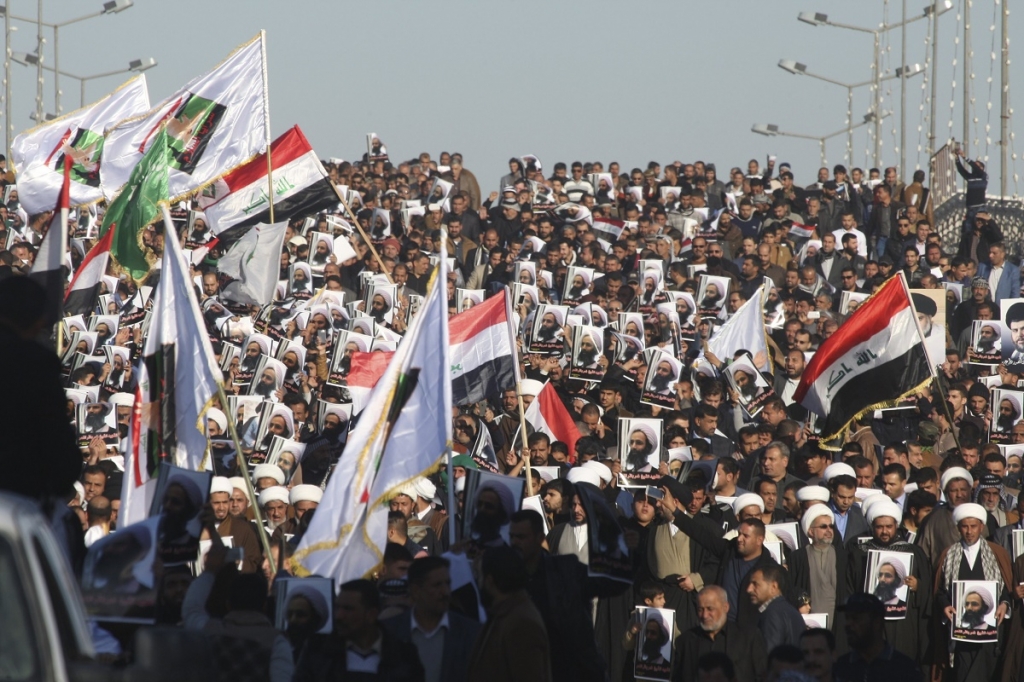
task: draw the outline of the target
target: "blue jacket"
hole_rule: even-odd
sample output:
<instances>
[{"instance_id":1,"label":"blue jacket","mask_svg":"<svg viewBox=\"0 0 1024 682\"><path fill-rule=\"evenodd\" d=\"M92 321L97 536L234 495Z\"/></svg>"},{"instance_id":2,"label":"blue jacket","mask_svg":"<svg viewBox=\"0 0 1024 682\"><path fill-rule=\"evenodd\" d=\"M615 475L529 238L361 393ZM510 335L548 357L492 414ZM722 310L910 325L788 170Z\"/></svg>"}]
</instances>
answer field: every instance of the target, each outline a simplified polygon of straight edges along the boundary
<instances>
[{"instance_id":1,"label":"blue jacket","mask_svg":"<svg viewBox=\"0 0 1024 682\"><path fill-rule=\"evenodd\" d=\"M995 290L991 292L993 300L998 304L1004 299L1019 298L1021 285L1020 272L1020 267L1007 259L1004 261L1002 273ZM987 280L992 269L991 265L984 263L979 263L978 268L978 276Z\"/></svg>"}]
</instances>

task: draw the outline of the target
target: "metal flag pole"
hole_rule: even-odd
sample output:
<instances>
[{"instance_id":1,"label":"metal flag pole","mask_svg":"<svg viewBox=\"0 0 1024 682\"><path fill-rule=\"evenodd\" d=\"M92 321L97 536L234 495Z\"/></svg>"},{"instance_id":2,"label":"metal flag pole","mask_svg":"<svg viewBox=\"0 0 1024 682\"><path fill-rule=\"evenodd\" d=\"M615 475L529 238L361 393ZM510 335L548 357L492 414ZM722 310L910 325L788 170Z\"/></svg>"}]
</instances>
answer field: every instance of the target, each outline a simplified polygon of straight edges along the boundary
<instances>
[{"instance_id":1,"label":"metal flag pole","mask_svg":"<svg viewBox=\"0 0 1024 682\"><path fill-rule=\"evenodd\" d=\"M275 223L274 206L274 190L271 146L272 142L270 124L268 76L266 44L266 30L261 30L260 35L262 62L263 94L263 106L265 123L266 156L267 166L268 188L269 218L271 224Z\"/></svg>"}]
</instances>

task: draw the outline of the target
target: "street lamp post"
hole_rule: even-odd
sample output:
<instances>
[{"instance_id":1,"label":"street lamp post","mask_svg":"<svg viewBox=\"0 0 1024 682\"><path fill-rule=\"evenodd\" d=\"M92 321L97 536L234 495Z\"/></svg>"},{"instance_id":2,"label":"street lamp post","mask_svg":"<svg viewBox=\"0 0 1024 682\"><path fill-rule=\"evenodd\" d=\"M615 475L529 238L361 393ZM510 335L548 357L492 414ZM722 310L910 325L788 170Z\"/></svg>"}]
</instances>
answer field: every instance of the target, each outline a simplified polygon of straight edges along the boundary
<instances>
[{"instance_id":1,"label":"street lamp post","mask_svg":"<svg viewBox=\"0 0 1024 682\"><path fill-rule=\"evenodd\" d=\"M794 75L803 75L845 88L847 92L847 150L850 164L853 159L853 132L854 128L853 119L853 89L874 84L874 79L857 83L847 83L809 71L805 64L791 60L784 59L779 61L778 67ZM897 68L895 72L883 76L879 81L884 81L896 78L911 77L924 71L918 63Z\"/></svg>"},{"instance_id":2,"label":"street lamp post","mask_svg":"<svg viewBox=\"0 0 1024 682\"><path fill-rule=\"evenodd\" d=\"M820 146L821 162L822 167L827 164L826 153L826 141L832 138L848 132L849 126L823 136L819 136L783 131L775 124L754 124L750 130L754 133L770 137L780 136L812 140L818 142ZM862 121L851 127L855 129L875 122L875 112L870 112L864 116ZM886 112L880 118L886 118L890 114Z\"/></svg>"},{"instance_id":3,"label":"street lamp post","mask_svg":"<svg viewBox=\"0 0 1024 682\"><path fill-rule=\"evenodd\" d=\"M873 78L874 100L873 110L877 113L881 111L881 63L880 42L882 34L926 18L946 12L952 8L952 0L935 0L933 4L926 7L921 14L892 24L880 24L876 29L842 23L830 20L826 13L803 12L798 15L798 20L813 26L825 25L873 35ZM881 151L881 116L876 116L874 122L874 166L880 165ZM900 142L900 167L905 169L905 123L900 126L904 134ZM901 118L905 119L905 111L901 111Z\"/></svg>"},{"instance_id":4,"label":"street lamp post","mask_svg":"<svg viewBox=\"0 0 1024 682\"><path fill-rule=\"evenodd\" d=\"M151 57L149 58L135 59L131 60L126 68L118 69L86 76L81 76L68 72L59 72L59 75L75 79L80 81L80 106L85 106L85 86L88 81L131 72L140 73L156 66L158 61ZM39 62L38 54L12 53L11 58L14 62L24 65L35 65ZM43 68L58 75L54 67L44 66Z\"/></svg>"}]
</instances>

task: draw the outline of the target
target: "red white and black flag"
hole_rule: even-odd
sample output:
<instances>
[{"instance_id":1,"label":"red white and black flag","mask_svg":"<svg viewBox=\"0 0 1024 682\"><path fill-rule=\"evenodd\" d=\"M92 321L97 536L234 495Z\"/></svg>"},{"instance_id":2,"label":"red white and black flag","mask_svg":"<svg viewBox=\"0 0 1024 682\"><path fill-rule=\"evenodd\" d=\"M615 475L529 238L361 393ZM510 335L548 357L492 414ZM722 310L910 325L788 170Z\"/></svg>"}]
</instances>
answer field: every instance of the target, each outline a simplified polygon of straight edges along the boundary
<instances>
[{"instance_id":1,"label":"red white and black flag","mask_svg":"<svg viewBox=\"0 0 1024 682\"><path fill-rule=\"evenodd\" d=\"M829 440L839 435L846 426L861 413L890 406L931 379L931 372L909 291L902 276L889 278L820 348L805 370L794 395L795 401L824 418L821 427L823 440Z\"/></svg>"},{"instance_id":2,"label":"red white and black flag","mask_svg":"<svg viewBox=\"0 0 1024 682\"><path fill-rule=\"evenodd\" d=\"M72 280L64 300L64 315L88 314L94 311L102 282L102 277L106 274L110 256L110 252L115 230L108 230L104 236L94 245L80 264Z\"/></svg>"},{"instance_id":3,"label":"red white and black flag","mask_svg":"<svg viewBox=\"0 0 1024 682\"><path fill-rule=\"evenodd\" d=\"M501 293L451 318L449 328L452 392L453 404L458 405L481 401L498 394L503 390L515 388L519 381L519 368L515 353L516 346L509 290L505 288Z\"/></svg>"},{"instance_id":4,"label":"red white and black flag","mask_svg":"<svg viewBox=\"0 0 1024 682\"><path fill-rule=\"evenodd\" d=\"M65 269L65 258L67 241L69 209L69 191L71 179L71 164L66 164L63 173L63 182L48 230L41 243L29 277L39 283L47 292L46 324L53 325L62 318L62 304L64 297Z\"/></svg>"}]
</instances>

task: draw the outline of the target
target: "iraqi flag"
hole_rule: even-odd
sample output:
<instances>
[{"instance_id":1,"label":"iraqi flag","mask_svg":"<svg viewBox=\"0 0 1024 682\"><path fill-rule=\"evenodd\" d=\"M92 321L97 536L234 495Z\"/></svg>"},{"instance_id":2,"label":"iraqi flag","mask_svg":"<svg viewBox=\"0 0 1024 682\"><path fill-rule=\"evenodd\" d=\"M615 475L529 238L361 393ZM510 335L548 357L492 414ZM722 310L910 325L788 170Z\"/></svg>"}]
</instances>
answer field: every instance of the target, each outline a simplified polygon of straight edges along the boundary
<instances>
[{"instance_id":1,"label":"iraqi flag","mask_svg":"<svg viewBox=\"0 0 1024 682\"><path fill-rule=\"evenodd\" d=\"M378 352L368 352L354 351L351 360L350 371L346 379L347 386L351 397L353 406L352 415L354 416L360 413L365 407L373 389L384 375L388 365L395 353L386 351Z\"/></svg>"},{"instance_id":2,"label":"iraqi flag","mask_svg":"<svg viewBox=\"0 0 1024 682\"><path fill-rule=\"evenodd\" d=\"M898 276L889 279L820 347L805 370L794 395L794 400L825 419L822 425L823 440L829 440L839 435L849 422L865 411L890 406L931 379L927 356L909 292L902 277Z\"/></svg>"},{"instance_id":3,"label":"iraqi flag","mask_svg":"<svg viewBox=\"0 0 1024 682\"><path fill-rule=\"evenodd\" d=\"M449 329L451 347L450 354L453 404L458 405L481 401L502 391L514 388L519 382L519 369L515 353L515 333L510 322L512 318L510 294L506 287L501 295L494 296L451 319Z\"/></svg>"},{"instance_id":4,"label":"iraqi flag","mask_svg":"<svg viewBox=\"0 0 1024 682\"><path fill-rule=\"evenodd\" d=\"M790 227L788 232L789 236L799 239L811 239L814 235L814 228L810 226L799 223L793 222Z\"/></svg>"},{"instance_id":5,"label":"iraqi flag","mask_svg":"<svg viewBox=\"0 0 1024 682\"><path fill-rule=\"evenodd\" d=\"M339 197L320 161L299 127L294 126L271 144L271 161L273 165L274 200L274 220L279 223L297 215L311 215L338 205ZM268 199L268 179L266 154L260 154L247 164L229 173L200 193L199 201L214 234L220 234L232 227L244 227L271 222Z\"/></svg>"},{"instance_id":6,"label":"iraqi flag","mask_svg":"<svg viewBox=\"0 0 1024 682\"><path fill-rule=\"evenodd\" d=\"M65 316L91 313L95 307L102 279L106 274L115 230L108 230L104 236L93 246L81 263L72 280L64 300L64 312Z\"/></svg>"},{"instance_id":7,"label":"iraqi flag","mask_svg":"<svg viewBox=\"0 0 1024 682\"><path fill-rule=\"evenodd\" d=\"M602 218L593 218L592 230L598 240L604 242L610 246L620 239L625 226L625 222L617 220Z\"/></svg>"},{"instance_id":8,"label":"iraqi flag","mask_svg":"<svg viewBox=\"0 0 1024 682\"><path fill-rule=\"evenodd\" d=\"M56 207L47 232L41 244L29 276L43 287L47 293L46 324L51 325L61 320L65 278L64 271L68 229L69 197L71 170L70 165L65 165L63 173L63 182Z\"/></svg>"},{"instance_id":9,"label":"iraqi flag","mask_svg":"<svg viewBox=\"0 0 1024 682\"><path fill-rule=\"evenodd\" d=\"M570 458L575 456L575 445L580 436L579 430L573 418L560 399L554 387L550 382L546 382L544 386L525 412L526 421L535 431L547 434L552 441L558 440L567 444Z\"/></svg>"}]
</instances>

